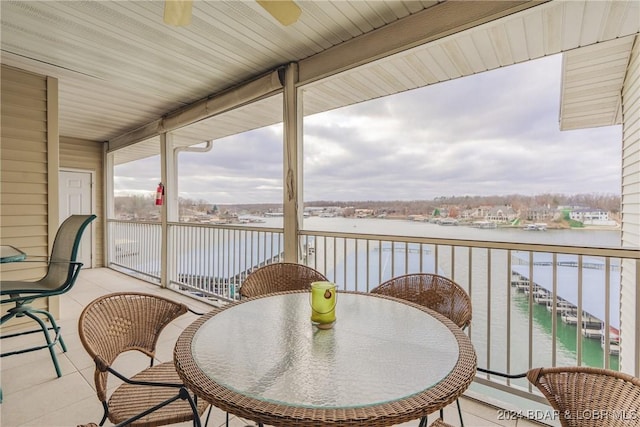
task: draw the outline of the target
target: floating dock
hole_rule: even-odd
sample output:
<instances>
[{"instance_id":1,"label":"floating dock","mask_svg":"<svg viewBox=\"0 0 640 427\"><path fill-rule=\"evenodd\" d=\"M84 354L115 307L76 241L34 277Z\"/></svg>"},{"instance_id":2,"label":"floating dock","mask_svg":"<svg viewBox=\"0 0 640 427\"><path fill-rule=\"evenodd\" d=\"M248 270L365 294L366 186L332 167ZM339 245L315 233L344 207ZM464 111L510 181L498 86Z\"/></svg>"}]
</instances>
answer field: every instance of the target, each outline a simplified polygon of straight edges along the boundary
<instances>
[{"instance_id":1,"label":"floating dock","mask_svg":"<svg viewBox=\"0 0 640 427\"><path fill-rule=\"evenodd\" d=\"M603 258L593 257L582 257L581 261L577 255L566 255L560 254L554 259L552 254L544 253L534 253L531 259L528 253L514 253L512 260L512 270L511 285L527 295L532 292L534 302L546 306L548 311L552 313L555 300L556 312L564 323L578 325L578 291L581 277L582 293L582 322L581 326L582 335L588 338L604 340L605 325L609 324L610 353L615 355L619 348L619 313L620 269L619 260L611 260L608 268ZM607 275L609 282L609 296L610 306L608 324L605 320L605 298ZM553 291L554 273L557 286L557 294L554 299ZM533 268L529 268L532 262ZM531 270L533 273L530 279Z\"/></svg>"}]
</instances>

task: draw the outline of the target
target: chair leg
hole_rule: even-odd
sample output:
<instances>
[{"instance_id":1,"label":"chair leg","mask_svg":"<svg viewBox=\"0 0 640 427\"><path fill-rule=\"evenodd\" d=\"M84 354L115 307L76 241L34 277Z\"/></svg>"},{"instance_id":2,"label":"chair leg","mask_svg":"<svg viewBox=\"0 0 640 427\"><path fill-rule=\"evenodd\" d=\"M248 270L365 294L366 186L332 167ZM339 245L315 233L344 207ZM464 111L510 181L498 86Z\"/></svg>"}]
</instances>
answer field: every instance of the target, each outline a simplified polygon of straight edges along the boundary
<instances>
[{"instance_id":1,"label":"chair leg","mask_svg":"<svg viewBox=\"0 0 640 427\"><path fill-rule=\"evenodd\" d=\"M99 424L99 426L103 426L108 416L108 405L106 401L104 401L102 402L103 408L103 416Z\"/></svg>"},{"instance_id":2,"label":"chair leg","mask_svg":"<svg viewBox=\"0 0 640 427\"><path fill-rule=\"evenodd\" d=\"M459 399L456 399L456 402L459 416L460 422L461 427L464 427L464 425L461 408L460 404Z\"/></svg>"},{"instance_id":3,"label":"chair leg","mask_svg":"<svg viewBox=\"0 0 640 427\"><path fill-rule=\"evenodd\" d=\"M37 316L33 313L39 313L45 315L49 320L59 340L64 352L66 352L66 346L59 335L59 329L51 314L43 310L32 310L25 312L25 315L37 322L40 326L45 337L50 354L53 363L58 377L63 376L55 353L55 341L52 342L47 325Z\"/></svg>"},{"instance_id":4,"label":"chair leg","mask_svg":"<svg viewBox=\"0 0 640 427\"><path fill-rule=\"evenodd\" d=\"M193 413L194 427L201 427L201 423L198 411L197 404L197 396L194 398L192 398L189 392L185 387L181 387L179 393L179 397L184 400L186 399L189 403Z\"/></svg>"},{"instance_id":5,"label":"chair leg","mask_svg":"<svg viewBox=\"0 0 640 427\"><path fill-rule=\"evenodd\" d=\"M51 325L48 329L50 330L54 330L58 336L58 341L60 345L63 352L67 352L67 348L62 336L60 332L60 328L57 324L54 317L50 312L42 310L32 310L32 312L41 313L48 318Z\"/></svg>"},{"instance_id":6,"label":"chair leg","mask_svg":"<svg viewBox=\"0 0 640 427\"><path fill-rule=\"evenodd\" d=\"M456 399L456 403L460 421L460 427L464 427L463 417L462 415L461 406L459 400L460 399ZM419 427L427 427L428 423L427 418L426 416L421 418L420 422ZM439 413L440 419L444 420L444 409L440 409Z\"/></svg>"},{"instance_id":7,"label":"chair leg","mask_svg":"<svg viewBox=\"0 0 640 427\"><path fill-rule=\"evenodd\" d=\"M206 418L205 423L205 427L209 426L208 425L208 424L212 410L213 405L209 405L209 407ZM228 413L227 416L227 420L226 424L228 427Z\"/></svg>"},{"instance_id":8,"label":"chair leg","mask_svg":"<svg viewBox=\"0 0 640 427\"><path fill-rule=\"evenodd\" d=\"M20 350L0 354L1 358L2 357L34 351L48 348L58 377L63 376L55 352L55 344L59 342L63 351L66 353L67 349L61 335L60 330L53 317L49 312L44 310L34 309L28 305L18 304L2 317L0 324L2 324L14 317L20 317L27 316L38 324L40 329L36 329L2 336L1 338L8 338L35 333L42 332L45 338L47 344ZM45 323L37 314L45 316L52 326L48 327ZM50 337L49 330L54 331L55 335L54 340Z\"/></svg>"}]
</instances>

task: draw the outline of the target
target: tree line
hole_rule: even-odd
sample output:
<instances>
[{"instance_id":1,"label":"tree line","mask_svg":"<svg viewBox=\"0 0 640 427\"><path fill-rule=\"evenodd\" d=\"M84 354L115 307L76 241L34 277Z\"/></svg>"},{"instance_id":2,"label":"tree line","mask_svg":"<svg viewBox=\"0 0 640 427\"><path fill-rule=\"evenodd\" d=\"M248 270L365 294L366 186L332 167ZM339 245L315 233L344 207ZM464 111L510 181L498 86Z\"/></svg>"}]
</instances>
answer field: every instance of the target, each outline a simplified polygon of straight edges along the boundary
<instances>
[{"instance_id":1,"label":"tree line","mask_svg":"<svg viewBox=\"0 0 640 427\"><path fill-rule=\"evenodd\" d=\"M459 210L472 209L483 206L510 206L516 210L524 210L539 207L546 207L555 209L561 206L580 207L585 207L604 210L615 214L620 212L621 204L621 196L612 194L583 193L570 195L549 193L529 196L519 194L484 196L440 196L430 200L395 200L379 201L375 200L353 201L340 201L322 200L305 202L304 207L333 207L361 209L372 209L378 212L403 215L420 214L444 207L454 207ZM202 199L194 200L179 197L179 209L181 213L185 211L193 211L213 213L235 212L239 213L244 212L258 214L270 211L277 211L282 208L282 204L269 203L216 204ZM129 195L114 197L115 213L138 214L148 211L151 206L155 207L154 197L150 195Z\"/></svg>"}]
</instances>

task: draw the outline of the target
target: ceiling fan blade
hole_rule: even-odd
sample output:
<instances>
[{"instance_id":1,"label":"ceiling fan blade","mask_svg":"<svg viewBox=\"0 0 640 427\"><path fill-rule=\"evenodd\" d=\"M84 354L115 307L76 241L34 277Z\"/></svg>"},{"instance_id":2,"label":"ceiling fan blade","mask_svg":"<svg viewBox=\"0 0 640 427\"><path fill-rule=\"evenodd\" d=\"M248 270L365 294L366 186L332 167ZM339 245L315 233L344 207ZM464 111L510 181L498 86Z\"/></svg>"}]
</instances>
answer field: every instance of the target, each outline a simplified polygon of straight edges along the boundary
<instances>
[{"instance_id":1,"label":"ceiling fan blade","mask_svg":"<svg viewBox=\"0 0 640 427\"><path fill-rule=\"evenodd\" d=\"M292 0L256 0L259 5L261 6L270 14L283 25L286 26L293 24L297 21L302 12L299 6Z\"/></svg>"},{"instance_id":2,"label":"ceiling fan blade","mask_svg":"<svg viewBox=\"0 0 640 427\"><path fill-rule=\"evenodd\" d=\"M165 0L164 5L164 14L163 19L166 24L177 26L185 26L190 24L192 12L192 0Z\"/></svg>"}]
</instances>

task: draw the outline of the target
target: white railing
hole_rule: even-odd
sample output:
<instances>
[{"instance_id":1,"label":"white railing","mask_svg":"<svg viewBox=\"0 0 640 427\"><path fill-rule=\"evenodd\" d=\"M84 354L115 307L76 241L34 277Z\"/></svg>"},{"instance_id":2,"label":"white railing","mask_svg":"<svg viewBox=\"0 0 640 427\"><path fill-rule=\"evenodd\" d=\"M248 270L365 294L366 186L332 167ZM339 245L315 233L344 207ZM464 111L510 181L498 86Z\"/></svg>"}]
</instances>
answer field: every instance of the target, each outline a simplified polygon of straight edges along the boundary
<instances>
[{"instance_id":1,"label":"white railing","mask_svg":"<svg viewBox=\"0 0 640 427\"><path fill-rule=\"evenodd\" d=\"M162 229L161 224L155 222L121 221L109 220L108 225L108 265L142 279L156 283L160 283L161 261L161 247Z\"/></svg>"},{"instance_id":2,"label":"white railing","mask_svg":"<svg viewBox=\"0 0 640 427\"><path fill-rule=\"evenodd\" d=\"M224 225L208 225L173 223L169 227L169 281L174 288L214 300L234 300L239 298L238 290L245 277L254 269L267 263L280 261L283 256L283 245L282 230L272 228Z\"/></svg>"},{"instance_id":3,"label":"white railing","mask_svg":"<svg viewBox=\"0 0 640 427\"><path fill-rule=\"evenodd\" d=\"M171 288L209 299L226 301L237 299L239 286L252 269L264 264L281 260L283 247L282 230L263 227L178 223L169 223L168 228L168 280ZM140 278L155 283L160 283L162 253L161 249L162 229L160 223L152 223L108 220L110 234L109 265Z\"/></svg>"},{"instance_id":4,"label":"white railing","mask_svg":"<svg viewBox=\"0 0 640 427\"><path fill-rule=\"evenodd\" d=\"M632 250L444 239L333 232L301 231L299 241L301 262L317 269L345 290L368 291L384 281L399 275L418 272L436 273L451 278L461 285L472 296L473 320L468 332L477 351L479 366L507 373L520 373L536 366L587 365L618 369L619 289L624 259L638 264L640 255ZM170 223L169 227L168 274L170 285L176 289L206 298L224 301L238 299L238 287L253 267L281 259L283 247L282 229L239 225L211 225ZM115 247L110 252L110 265L127 270L143 278L158 282L160 277L160 225L122 221L109 221L109 232ZM506 380L479 374L476 383L541 401L525 380Z\"/></svg>"},{"instance_id":5,"label":"white railing","mask_svg":"<svg viewBox=\"0 0 640 427\"><path fill-rule=\"evenodd\" d=\"M331 232L305 232L301 235L301 241L308 250L307 264L321 271L345 290L367 291L392 277L415 272L435 273L451 278L461 285L472 297L473 320L468 332L477 351L479 366L509 374L522 373L535 366L586 365L619 369L619 292L622 260L629 260L635 265L639 257L638 251L630 250L427 238ZM499 377L479 374L476 382L513 394L542 401L526 380L505 380Z\"/></svg>"}]
</instances>

